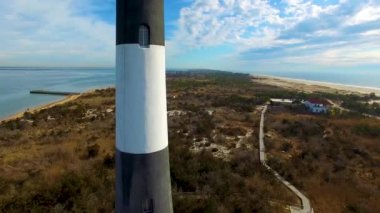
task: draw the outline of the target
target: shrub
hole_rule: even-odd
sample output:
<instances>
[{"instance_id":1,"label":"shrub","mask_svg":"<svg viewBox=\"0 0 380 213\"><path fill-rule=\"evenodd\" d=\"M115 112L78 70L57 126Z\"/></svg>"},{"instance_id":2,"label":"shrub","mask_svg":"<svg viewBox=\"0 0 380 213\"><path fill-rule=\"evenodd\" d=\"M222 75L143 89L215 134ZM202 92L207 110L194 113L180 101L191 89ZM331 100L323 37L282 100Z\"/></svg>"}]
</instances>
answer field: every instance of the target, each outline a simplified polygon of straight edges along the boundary
<instances>
[{"instance_id":1,"label":"shrub","mask_svg":"<svg viewBox=\"0 0 380 213\"><path fill-rule=\"evenodd\" d=\"M288 142L286 142L281 145L281 150L285 152L287 152L291 149L293 148L292 144Z\"/></svg>"},{"instance_id":2,"label":"shrub","mask_svg":"<svg viewBox=\"0 0 380 213\"><path fill-rule=\"evenodd\" d=\"M231 161L231 167L233 171L245 177L251 176L254 175L255 171L256 171L257 167L259 167L257 159L257 154L254 153L249 151L239 150L240 151L236 152L232 160Z\"/></svg>"},{"instance_id":3,"label":"shrub","mask_svg":"<svg viewBox=\"0 0 380 213\"><path fill-rule=\"evenodd\" d=\"M234 136L245 135L246 133L247 132L243 129L238 127L231 127L229 128L224 128L221 130L225 135L230 136Z\"/></svg>"},{"instance_id":4,"label":"shrub","mask_svg":"<svg viewBox=\"0 0 380 213\"><path fill-rule=\"evenodd\" d=\"M112 155L108 154L104 157L103 162L104 166L107 168L114 168L115 164L115 155Z\"/></svg>"},{"instance_id":5,"label":"shrub","mask_svg":"<svg viewBox=\"0 0 380 213\"><path fill-rule=\"evenodd\" d=\"M346 207L346 209L350 212L357 213L361 212L360 207L358 205L354 204L348 204Z\"/></svg>"},{"instance_id":6,"label":"shrub","mask_svg":"<svg viewBox=\"0 0 380 213\"><path fill-rule=\"evenodd\" d=\"M361 135L369 137L375 137L380 136L380 126L371 125L366 123L361 123L356 125L355 125L352 130L355 134Z\"/></svg>"},{"instance_id":7,"label":"shrub","mask_svg":"<svg viewBox=\"0 0 380 213\"><path fill-rule=\"evenodd\" d=\"M94 145L87 146L87 157L89 158L93 158L97 156L99 152L100 146L98 144L94 144Z\"/></svg>"}]
</instances>

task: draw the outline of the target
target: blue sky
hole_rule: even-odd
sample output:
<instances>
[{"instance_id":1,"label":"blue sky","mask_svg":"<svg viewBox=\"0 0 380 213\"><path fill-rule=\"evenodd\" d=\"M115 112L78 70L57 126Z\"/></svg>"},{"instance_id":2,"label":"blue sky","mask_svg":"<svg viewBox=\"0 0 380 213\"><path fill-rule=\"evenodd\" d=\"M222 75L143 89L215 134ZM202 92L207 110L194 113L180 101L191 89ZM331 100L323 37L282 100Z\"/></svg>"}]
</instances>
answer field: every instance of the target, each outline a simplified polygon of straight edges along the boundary
<instances>
[{"instance_id":1,"label":"blue sky","mask_svg":"<svg viewBox=\"0 0 380 213\"><path fill-rule=\"evenodd\" d=\"M167 60L167 68L204 68L251 72L280 71L315 71L326 72L336 70L345 71L380 71L380 0L177 0L166 0L165 5ZM113 67L115 59L115 0L11 0L13 1L0 1L0 66L90 66Z\"/></svg>"}]
</instances>

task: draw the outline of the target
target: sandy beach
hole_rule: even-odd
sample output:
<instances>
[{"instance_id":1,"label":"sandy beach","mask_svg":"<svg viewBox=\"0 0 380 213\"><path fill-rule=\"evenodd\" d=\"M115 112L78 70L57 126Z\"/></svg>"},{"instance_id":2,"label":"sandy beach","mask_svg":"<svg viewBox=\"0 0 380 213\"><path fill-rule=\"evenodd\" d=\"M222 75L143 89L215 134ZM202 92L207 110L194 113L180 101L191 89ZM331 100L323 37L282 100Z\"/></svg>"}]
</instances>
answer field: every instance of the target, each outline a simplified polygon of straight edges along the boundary
<instances>
[{"instance_id":1,"label":"sandy beach","mask_svg":"<svg viewBox=\"0 0 380 213\"><path fill-rule=\"evenodd\" d=\"M351 93L358 94L367 94L374 93L378 96L380 96L380 88L368 87L349 85L338 84L325 82L296 79L280 77L268 76L261 76L253 75L252 81L255 82L264 84L271 85L293 90L308 92L316 92L316 91L332 93L353 94Z\"/></svg>"},{"instance_id":2,"label":"sandy beach","mask_svg":"<svg viewBox=\"0 0 380 213\"><path fill-rule=\"evenodd\" d=\"M284 88L294 90L307 92L309 93L318 91L323 92L333 93L350 94L367 94L374 93L378 96L380 96L380 88L368 87L349 85L338 84L326 82L314 81L281 77L258 75L252 75L252 81L255 82ZM57 101L42 105L26 110L17 113L4 118L0 118L0 122L8 121L22 117L25 112L35 113L41 110L63 104L76 99L82 95L73 95L67 96ZM82 93L82 94L94 92L94 89Z\"/></svg>"},{"instance_id":3,"label":"sandy beach","mask_svg":"<svg viewBox=\"0 0 380 213\"><path fill-rule=\"evenodd\" d=\"M49 108L66 103L74 100L80 97L82 95L69 95L71 96L67 96L59 100L42 105L26 110L22 111L4 118L0 118L0 123L19 118L23 116L25 112L35 113L41 111L41 110Z\"/></svg>"},{"instance_id":4,"label":"sandy beach","mask_svg":"<svg viewBox=\"0 0 380 213\"><path fill-rule=\"evenodd\" d=\"M23 116L25 112L35 113L41 111L41 110L50 108L55 106L64 104L71 101L75 100L81 96L85 94L88 94L93 93L97 90L100 89L106 89L111 87L99 87L101 88L92 89L88 90L77 95L71 95L65 96L61 99L45 104L41 105L21 111L12 115L6 117L0 118L0 123L6 121L13 120L19 118Z\"/></svg>"}]
</instances>

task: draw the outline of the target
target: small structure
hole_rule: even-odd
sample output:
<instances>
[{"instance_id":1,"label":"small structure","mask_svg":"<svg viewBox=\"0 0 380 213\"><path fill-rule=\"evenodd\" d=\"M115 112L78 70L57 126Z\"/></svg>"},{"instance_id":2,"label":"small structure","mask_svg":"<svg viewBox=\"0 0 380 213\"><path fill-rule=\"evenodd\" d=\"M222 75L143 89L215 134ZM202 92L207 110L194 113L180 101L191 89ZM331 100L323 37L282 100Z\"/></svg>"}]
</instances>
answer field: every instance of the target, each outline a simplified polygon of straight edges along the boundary
<instances>
[{"instance_id":1,"label":"small structure","mask_svg":"<svg viewBox=\"0 0 380 213\"><path fill-rule=\"evenodd\" d=\"M290 99L276 99L272 98L271 100L270 98L270 104L275 106L284 105L292 105L294 102L294 100Z\"/></svg>"},{"instance_id":2,"label":"small structure","mask_svg":"<svg viewBox=\"0 0 380 213\"><path fill-rule=\"evenodd\" d=\"M327 113L331 104L325 100L317 99L309 99L304 102L304 104L306 107L310 112L319 114L322 113Z\"/></svg>"},{"instance_id":3,"label":"small structure","mask_svg":"<svg viewBox=\"0 0 380 213\"><path fill-rule=\"evenodd\" d=\"M32 90L31 89L30 94L37 94L54 95L65 96L74 95L78 95L81 93L73 92L67 92L55 91L39 90Z\"/></svg>"}]
</instances>

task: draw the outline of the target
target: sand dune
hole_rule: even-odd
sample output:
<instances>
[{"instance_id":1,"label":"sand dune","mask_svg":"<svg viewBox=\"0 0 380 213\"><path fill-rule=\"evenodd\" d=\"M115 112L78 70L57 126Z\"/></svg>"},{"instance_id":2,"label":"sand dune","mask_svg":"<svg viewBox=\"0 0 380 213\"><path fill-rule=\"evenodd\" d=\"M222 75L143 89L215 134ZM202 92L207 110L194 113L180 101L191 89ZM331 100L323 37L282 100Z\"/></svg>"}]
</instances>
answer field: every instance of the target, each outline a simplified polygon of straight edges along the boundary
<instances>
[{"instance_id":1,"label":"sand dune","mask_svg":"<svg viewBox=\"0 0 380 213\"><path fill-rule=\"evenodd\" d=\"M324 82L296 79L286 78L282 77L266 76L253 76L253 81L256 82L276 86L284 88L302 91L307 92L314 92L318 91L325 92L333 92L333 93L337 92L345 94L349 94L353 93L358 94L367 94L374 93L378 96L380 96L380 88L370 87L366 87L340 84Z\"/></svg>"}]
</instances>

